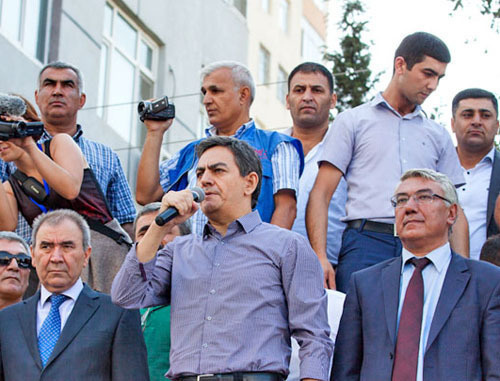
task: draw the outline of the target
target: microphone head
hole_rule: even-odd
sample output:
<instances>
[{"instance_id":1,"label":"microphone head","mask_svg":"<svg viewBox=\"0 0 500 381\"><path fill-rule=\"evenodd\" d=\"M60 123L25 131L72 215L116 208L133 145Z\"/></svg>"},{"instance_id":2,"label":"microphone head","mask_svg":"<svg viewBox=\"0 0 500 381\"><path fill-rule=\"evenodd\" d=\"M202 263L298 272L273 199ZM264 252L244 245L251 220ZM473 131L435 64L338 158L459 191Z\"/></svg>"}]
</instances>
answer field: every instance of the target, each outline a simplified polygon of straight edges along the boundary
<instances>
[{"instance_id":1,"label":"microphone head","mask_svg":"<svg viewBox=\"0 0 500 381\"><path fill-rule=\"evenodd\" d=\"M26 111L26 105L24 101L19 97L0 93L0 115L6 115L4 114L15 116L19 116L23 115Z\"/></svg>"},{"instance_id":2,"label":"microphone head","mask_svg":"<svg viewBox=\"0 0 500 381\"><path fill-rule=\"evenodd\" d=\"M199 202L203 201L205 196L204 190L199 187L193 187L191 190L191 191L193 195L194 201Z\"/></svg>"}]
</instances>

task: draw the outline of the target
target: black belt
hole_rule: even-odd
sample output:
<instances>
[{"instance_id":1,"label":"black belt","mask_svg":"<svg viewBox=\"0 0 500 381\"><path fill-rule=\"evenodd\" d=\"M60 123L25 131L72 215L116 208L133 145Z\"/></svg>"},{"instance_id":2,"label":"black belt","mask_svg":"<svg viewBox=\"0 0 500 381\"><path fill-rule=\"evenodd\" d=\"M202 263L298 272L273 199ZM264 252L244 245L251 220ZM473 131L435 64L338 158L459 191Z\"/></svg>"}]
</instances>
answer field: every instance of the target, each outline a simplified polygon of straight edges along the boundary
<instances>
[{"instance_id":1,"label":"black belt","mask_svg":"<svg viewBox=\"0 0 500 381\"><path fill-rule=\"evenodd\" d=\"M205 374L196 376L192 375L188 376L180 376L178 380L185 381L282 381L285 379L281 374L268 372L235 372L231 373Z\"/></svg>"},{"instance_id":2,"label":"black belt","mask_svg":"<svg viewBox=\"0 0 500 381\"><path fill-rule=\"evenodd\" d=\"M353 220L347 222L347 227L357 229L364 223L363 230L394 235L395 230L394 229L394 224L383 223L361 219Z\"/></svg>"}]
</instances>

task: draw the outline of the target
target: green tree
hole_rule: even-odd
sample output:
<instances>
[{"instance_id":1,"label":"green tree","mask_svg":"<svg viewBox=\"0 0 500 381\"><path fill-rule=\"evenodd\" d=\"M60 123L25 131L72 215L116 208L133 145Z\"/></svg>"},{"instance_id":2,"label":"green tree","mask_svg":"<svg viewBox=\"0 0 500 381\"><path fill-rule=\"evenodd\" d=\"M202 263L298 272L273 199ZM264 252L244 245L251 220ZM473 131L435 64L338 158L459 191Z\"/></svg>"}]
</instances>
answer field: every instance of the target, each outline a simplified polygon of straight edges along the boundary
<instances>
[{"instance_id":1,"label":"green tree","mask_svg":"<svg viewBox=\"0 0 500 381\"><path fill-rule=\"evenodd\" d=\"M325 59L333 62L333 72L336 82L336 91L338 96L337 107L339 112L356 106L364 102L366 96L373 88L382 73L378 73L372 80L372 72L369 67L371 58L368 44L362 41L362 35L368 21L361 20L364 12L363 3L359 0L346 0L343 9L343 15L341 20L338 25L344 35L340 43L340 51L332 53L325 53Z\"/></svg>"},{"instance_id":2,"label":"green tree","mask_svg":"<svg viewBox=\"0 0 500 381\"><path fill-rule=\"evenodd\" d=\"M480 10L481 14L485 15L489 15L492 17L491 26L493 29L497 24L497 32L498 30L498 22L500 19L500 0L480 0ZM454 5L453 12L460 8L464 8L464 0L450 0ZM476 0L473 3L466 5L469 6L477 5L477 0Z\"/></svg>"}]
</instances>

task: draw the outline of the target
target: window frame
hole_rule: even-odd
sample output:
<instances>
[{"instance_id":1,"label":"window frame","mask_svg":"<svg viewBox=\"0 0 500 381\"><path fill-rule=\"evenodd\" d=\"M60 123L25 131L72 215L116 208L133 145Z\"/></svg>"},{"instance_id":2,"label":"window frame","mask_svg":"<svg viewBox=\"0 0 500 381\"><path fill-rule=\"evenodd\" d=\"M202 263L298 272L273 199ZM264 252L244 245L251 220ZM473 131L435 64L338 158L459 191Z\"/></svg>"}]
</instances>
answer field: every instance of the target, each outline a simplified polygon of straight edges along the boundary
<instances>
[{"instance_id":1,"label":"window frame","mask_svg":"<svg viewBox=\"0 0 500 381\"><path fill-rule=\"evenodd\" d=\"M27 42L26 37L28 35L27 18L28 13L27 9L29 0L14 0L20 2L19 11L19 18L17 27L16 36L11 35L10 31L2 24L2 19L5 1L6 0L0 0L0 32L5 38L16 46L29 57L41 63L46 62L48 52L47 45L47 39L49 16L49 0L31 0L34 1L38 1L38 13L34 16L38 18L38 22L35 28L31 28L35 31L34 38L35 42L33 50L29 49L30 47Z\"/></svg>"},{"instance_id":2,"label":"window frame","mask_svg":"<svg viewBox=\"0 0 500 381\"><path fill-rule=\"evenodd\" d=\"M111 9L110 36L103 23L103 29L101 45L106 47L106 56L101 55L100 71L98 93L98 104L101 106L97 109L97 113L100 118L113 128L116 133L131 145L142 145L144 136L140 131L139 119L136 112L136 105L141 99L141 82L143 77L152 84L151 89L152 97L156 94L158 83L158 79L157 75L159 62L160 48L146 32L112 1L105 2L105 13L107 8ZM110 73L114 65L113 58L115 54L120 54L133 68L133 87L131 97L132 98L130 110L130 123L125 131L114 125L110 119L110 113L109 108L113 107L110 100L112 90L110 84L111 78ZM119 16L136 32L135 53L133 56L121 46L115 36L115 23ZM142 64L141 50L143 42L151 51L151 66L150 68ZM103 59L106 59L103 66Z\"/></svg>"}]
</instances>

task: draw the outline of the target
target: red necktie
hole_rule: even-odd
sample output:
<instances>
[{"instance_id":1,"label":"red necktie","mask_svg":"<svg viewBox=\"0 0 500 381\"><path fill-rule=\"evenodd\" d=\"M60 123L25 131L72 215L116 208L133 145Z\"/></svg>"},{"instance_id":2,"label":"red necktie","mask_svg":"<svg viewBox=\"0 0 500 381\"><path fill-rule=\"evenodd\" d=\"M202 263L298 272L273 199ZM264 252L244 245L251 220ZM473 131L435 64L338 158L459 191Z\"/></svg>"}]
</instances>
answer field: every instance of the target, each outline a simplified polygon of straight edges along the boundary
<instances>
[{"instance_id":1,"label":"red necktie","mask_svg":"<svg viewBox=\"0 0 500 381\"><path fill-rule=\"evenodd\" d=\"M424 289L423 282L422 271L431 261L426 258L412 258L407 261L414 265L415 269L408 285L405 296L401 313L397 338L392 379L392 381L416 381L420 337L423 312Z\"/></svg>"}]
</instances>

